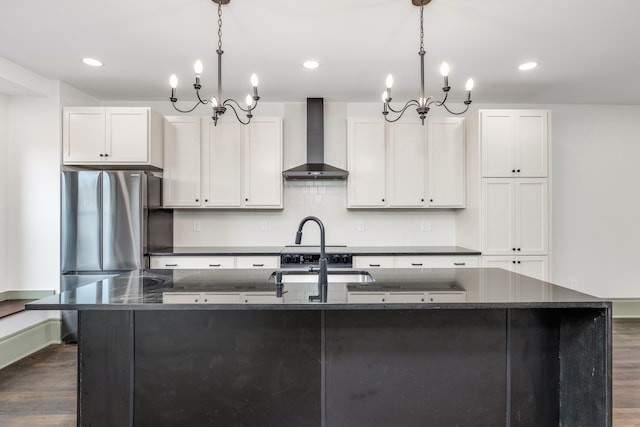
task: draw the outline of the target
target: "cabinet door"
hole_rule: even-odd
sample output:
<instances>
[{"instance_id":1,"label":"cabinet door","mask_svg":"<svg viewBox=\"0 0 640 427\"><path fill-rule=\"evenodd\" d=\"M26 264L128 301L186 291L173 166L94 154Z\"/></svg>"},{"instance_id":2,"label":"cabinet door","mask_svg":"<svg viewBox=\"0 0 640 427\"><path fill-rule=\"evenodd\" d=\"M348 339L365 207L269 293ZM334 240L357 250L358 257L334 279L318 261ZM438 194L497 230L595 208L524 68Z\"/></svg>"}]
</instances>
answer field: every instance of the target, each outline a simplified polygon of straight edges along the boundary
<instances>
[{"instance_id":1,"label":"cabinet door","mask_svg":"<svg viewBox=\"0 0 640 427\"><path fill-rule=\"evenodd\" d=\"M545 281L548 280L548 256L520 256L516 258L516 264L517 268L515 271L519 273L536 279Z\"/></svg>"},{"instance_id":2,"label":"cabinet door","mask_svg":"<svg viewBox=\"0 0 640 427\"><path fill-rule=\"evenodd\" d=\"M385 127L383 119L371 118L349 118L348 123L348 207L382 207L386 205L386 158Z\"/></svg>"},{"instance_id":3,"label":"cabinet door","mask_svg":"<svg viewBox=\"0 0 640 427\"><path fill-rule=\"evenodd\" d=\"M149 159L149 108L106 108L106 151L108 162L129 163L127 162L146 163Z\"/></svg>"},{"instance_id":4,"label":"cabinet door","mask_svg":"<svg viewBox=\"0 0 640 427\"><path fill-rule=\"evenodd\" d=\"M387 175L388 189L388 206L393 207L423 207L425 199L425 165L426 161L425 154L425 128L419 120L405 120L387 125L388 137L388 171Z\"/></svg>"},{"instance_id":5,"label":"cabinet door","mask_svg":"<svg viewBox=\"0 0 640 427\"><path fill-rule=\"evenodd\" d=\"M218 121L217 126L209 120L204 122L206 139L205 150L205 159L203 173L204 186L203 191L204 206L213 207L241 207L242 149L242 125L236 121Z\"/></svg>"},{"instance_id":6,"label":"cabinet door","mask_svg":"<svg viewBox=\"0 0 640 427\"><path fill-rule=\"evenodd\" d=\"M237 256L236 259L236 268L264 268L275 269L279 268L279 256Z\"/></svg>"},{"instance_id":7,"label":"cabinet door","mask_svg":"<svg viewBox=\"0 0 640 427\"><path fill-rule=\"evenodd\" d=\"M176 117L166 117L165 126L163 185L163 201L165 207L197 207L201 205L200 200L201 190L200 186L201 156L201 134L200 121L199 117L178 116Z\"/></svg>"},{"instance_id":8,"label":"cabinet door","mask_svg":"<svg viewBox=\"0 0 640 427\"><path fill-rule=\"evenodd\" d=\"M245 158L244 207L260 207L277 208L283 206L282 199L283 184L282 171L282 122L280 118L259 118L253 120L246 128L245 151Z\"/></svg>"},{"instance_id":9,"label":"cabinet door","mask_svg":"<svg viewBox=\"0 0 640 427\"><path fill-rule=\"evenodd\" d=\"M548 173L548 111L519 111L515 117L516 123L516 128L515 165L518 177L546 177Z\"/></svg>"},{"instance_id":10,"label":"cabinet door","mask_svg":"<svg viewBox=\"0 0 640 427\"><path fill-rule=\"evenodd\" d=\"M63 145L64 149L63 158L63 163L80 163L103 162L105 158L106 129L105 112L104 108L94 107L65 109L63 117Z\"/></svg>"},{"instance_id":11,"label":"cabinet door","mask_svg":"<svg viewBox=\"0 0 640 427\"><path fill-rule=\"evenodd\" d=\"M514 142L516 135L516 131L515 127L516 123L514 112L506 110L497 110L493 111L484 111L481 113L480 124L482 159L482 177L510 177L514 176L515 166L515 146Z\"/></svg>"},{"instance_id":12,"label":"cabinet door","mask_svg":"<svg viewBox=\"0 0 640 427\"><path fill-rule=\"evenodd\" d=\"M503 280L492 280L493 272L490 270L486 270L483 275L481 282L481 296L491 302L507 302L515 300L516 296L517 286L515 282L515 277L507 282ZM500 268L509 271L514 271L516 267L514 256L482 256L482 266L485 268Z\"/></svg>"},{"instance_id":13,"label":"cabinet door","mask_svg":"<svg viewBox=\"0 0 640 427\"><path fill-rule=\"evenodd\" d=\"M482 250L483 254L493 255L504 254L516 254L515 239L514 233L515 231L515 215L514 211L515 203L514 179L507 178L503 179L482 179Z\"/></svg>"},{"instance_id":14,"label":"cabinet door","mask_svg":"<svg viewBox=\"0 0 640 427\"><path fill-rule=\"evenodd\" d=\"M428 166L427 175L428 187L427 204L431 207L465 207L465 157L464 118L434 118L427 121L428 136Z\"/></svg>"},{"instance_id":15,"label":"cabinet door","mask_svg":"<svg viewBox=\"0 0 640 427\"><path fill-rule=\"evenodd\" d=\"M533 255L537 254L542 255L548 253L548 191L546 178L518 178L514 180L515 186L515 243L517 254L524 254Z\"/></svg>"}]
</instances>

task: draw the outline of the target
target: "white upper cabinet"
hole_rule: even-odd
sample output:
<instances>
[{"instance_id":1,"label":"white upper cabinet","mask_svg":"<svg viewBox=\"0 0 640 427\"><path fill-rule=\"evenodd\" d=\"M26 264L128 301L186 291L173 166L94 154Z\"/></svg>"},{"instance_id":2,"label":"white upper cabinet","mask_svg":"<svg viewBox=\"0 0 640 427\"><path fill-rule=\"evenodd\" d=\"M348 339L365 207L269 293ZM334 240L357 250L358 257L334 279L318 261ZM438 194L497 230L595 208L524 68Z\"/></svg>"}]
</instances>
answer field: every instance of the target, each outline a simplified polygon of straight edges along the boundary
<instances>
[{"instance_id":1,"label":"white upper cabinet","mask_svg":"<svg viewBox=\"0 0 640 427\"><path fill-rule=\"evenodd\" d=\"M167 117L165 123L165 142L164 146L165 154L163 177L163 197L165 206L178 207L197 207L201 205L200 175L201 171L201 126L199 117L185 116L177 116L175 117Z\"/></svg>"},{"instance_id":2,"label":"white upper cabinet","mask_svg":"<svg viewBox=\"0 0 640 427\"><path fill-rule=\"evenodd\" d=\"M163 168L163 120L161 116L148 108L83 107L70 107L63 110L63 163L69 165L132 165L149 166L159 168Z\"/></svg>"},{"instance_id":3,"label":"white upper cabinet","mask_svg":"<svg viewBox=\"0 0 640 427\"><path fill-rule=\"evenodd\" d=\"M427 119L424 127L419 120L407 119L392 123L385 123L383 118L348 118L348 208L420 208L465 207L465 173L464 118Z\"/></svg>"},{"instance_id":4,"label":"white upper cabinet","mask_svg":"<svg viewBox=\"0 0 640 427\"><path fill-rule=\"evenodd\" d=\"M423 207L425 199L425 185L426 159L425 128L419 120L406 120L387 124L388 140L387 154L388 158L388 206L393 207Z\"/></svg>"},{"instance_id":5,"label":"white upper cabinet","mask_svg":"<svg viewBox=\"0 0 640 427\"><path fill-rule=\"evenodd\" d=\"M211 119L203 119L203 124L206 128L204 132L207 141L205 145L203 167L204 205L210 207L240 207L242 194L242 139L243 125L236 121L227 121L219 120L216 127Z\"/></svg>"},{"instance_id":6,"label":"white upper cabinet","mask_svg":"<svg viewBox=\"0 0 640 427\"><path fill-rule=\"evenodd\" d=\"M171 134L167 141L166 156L171 158L166 164L164 172L164 198L166 207L221 208L279 208L283 207L282 186L282 119L278 117L268 117L254 118L250 124L245 126L234 120L226 119L219 120L216 127L210 118L190 117L168 117Z\"/></svg>"},{"instance_id":7,"label":"white upper cabinet","mask_svg":"<svg viewBox=\"0 0 640 427\"><path fill-rule=\"evenodd\" d=\"M283 206L282 181L283 160L282 162L282 123L281 119L259 117L253 119L246 129L244 156L244 207L269 207L278 208Z\"/></svg>"},{"instance_id":8,"label":"white upper cabinet","mask_svg":"<svg viewBox=\"0 0 640 427\"><path fill-rule=\"evenodd\" d=\"M547 179L543 178L528 178L506 179L495 178L493 179L484 179L482 185L482 204L483 244L482 253L488 255L498 255L507 254L540 255L547 254L548 250L549 213Z\"/></svg>"},{"instance_id":9,"label":"white upper cabinet","mask_svg":"<svg viewBox=\"0 0 640 427\"><path fill-rule=\"evenodd\" d=\"M386 203L386 157L385 124L383 118L348 118L348 207L384 207Z\"/></svg>"},{"instance_id":10,"label":"white upper cabinet","mask_svg":"<svg viewBox=\"0 0 640 427\"><path fill-rule=\"evenodd\" d=\"M486 110L481 112L482 176L487 177L548 177L548 128L549 112L544 110Z\"/></svg>"},{"instance_id":11,"label":"white upper cabinet","mask_svg":"<svg viewBox=\"0 0 640 427\"><path fill-rule=\"evenodd\" d=\"M429 207L465 207L465 144L464 119L459 117L454 118L437 118L429 119L427 123L428 161L427 175L428 189L428 198L427 203Z\"/></svg>"}]
</instances>

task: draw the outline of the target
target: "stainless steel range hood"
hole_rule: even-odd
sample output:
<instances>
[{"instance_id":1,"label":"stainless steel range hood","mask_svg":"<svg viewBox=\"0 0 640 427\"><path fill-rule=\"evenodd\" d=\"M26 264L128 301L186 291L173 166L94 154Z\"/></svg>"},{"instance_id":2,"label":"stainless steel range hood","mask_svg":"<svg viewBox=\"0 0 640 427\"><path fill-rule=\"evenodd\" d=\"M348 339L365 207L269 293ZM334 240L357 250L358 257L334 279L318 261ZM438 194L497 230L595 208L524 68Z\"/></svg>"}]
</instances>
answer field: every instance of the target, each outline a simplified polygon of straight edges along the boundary
<instances>
[{"instance_id":1,"label":"stainless steel range hood","mask_svg":"<svg viewBox=\"0 0 640 427\"><path fill-rule=\"evenodd\" d=\"M283 177L290 180L295 179L301 180L306 179L345 179L348 175L348 171L329 165L324 163L324 121L323 98L307 98L307 163L287 170L283 172Z\"/></svg>"}]
</instances>

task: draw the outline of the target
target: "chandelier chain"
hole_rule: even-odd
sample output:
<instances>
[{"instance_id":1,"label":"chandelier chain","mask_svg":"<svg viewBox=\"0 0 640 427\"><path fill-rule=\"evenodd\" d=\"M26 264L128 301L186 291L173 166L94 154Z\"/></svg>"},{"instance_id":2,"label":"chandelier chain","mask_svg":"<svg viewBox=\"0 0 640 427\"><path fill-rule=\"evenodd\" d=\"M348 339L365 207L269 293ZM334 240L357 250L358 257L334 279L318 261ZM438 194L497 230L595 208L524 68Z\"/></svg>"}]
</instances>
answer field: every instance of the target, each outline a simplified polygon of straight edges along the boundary
<instances>
[{"instance_id":1,"label":"chandelier chain","mask_svg":"<svg viewBox=\"0 0 640 427\"><path fill-rule=\"evenodd\" d=\"M423 25L423 14L424 2L421 2L420 9L420 53L424 53L424 44L423 40L424 36Z\"/></svg>"},{"instance_id":2,"label":"chandelier chain","mask_svg":"<svg viewBox=\"0 0 640 427\"><path fill-rule=\"evenodd\" d=\"M222 1L219 1L218 4L218 51L222 51L222 29L221 31L222 23L222 9L221 7Z\"/></svg>"}]
</instances>

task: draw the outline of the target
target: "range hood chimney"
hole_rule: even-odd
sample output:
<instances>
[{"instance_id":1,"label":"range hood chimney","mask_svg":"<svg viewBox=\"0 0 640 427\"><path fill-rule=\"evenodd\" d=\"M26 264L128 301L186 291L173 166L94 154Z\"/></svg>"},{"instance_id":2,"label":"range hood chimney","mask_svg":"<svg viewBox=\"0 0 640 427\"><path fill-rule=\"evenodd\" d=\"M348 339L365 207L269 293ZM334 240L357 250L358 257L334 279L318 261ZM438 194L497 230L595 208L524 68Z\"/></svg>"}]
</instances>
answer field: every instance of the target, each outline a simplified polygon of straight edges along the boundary
<instances>
[{"instance_id":1,"label":"range hood chimney","mask_svg":"<svg viewBox=\"0 0 640 427\"><path fill-rule=\"evenodd\" d=\"M300 180L311 179L345 179L348 175L348 171L329 165L324 163L324 121L323 98L307 98L307 163L287 170L283 172L284 179L296 179Z\"/></svg>"}]
</instances>

